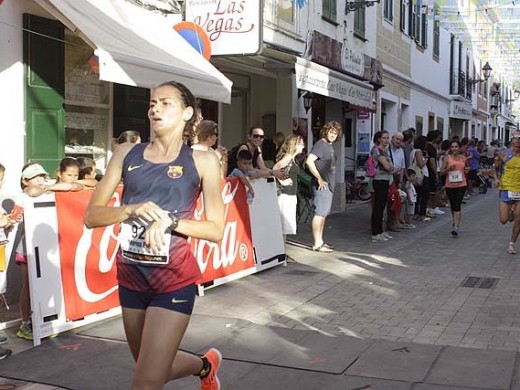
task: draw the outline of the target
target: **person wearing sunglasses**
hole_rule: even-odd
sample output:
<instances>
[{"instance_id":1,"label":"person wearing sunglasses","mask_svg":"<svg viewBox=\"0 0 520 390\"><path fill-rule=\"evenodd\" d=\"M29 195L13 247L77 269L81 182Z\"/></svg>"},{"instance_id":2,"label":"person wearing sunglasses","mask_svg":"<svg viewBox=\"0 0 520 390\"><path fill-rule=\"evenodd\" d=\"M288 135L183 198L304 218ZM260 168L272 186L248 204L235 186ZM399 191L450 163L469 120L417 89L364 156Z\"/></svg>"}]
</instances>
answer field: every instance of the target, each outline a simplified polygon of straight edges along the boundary
<instances>
[{"instance_id":1,"label":"person wearing sunglasses","mask_svg":"<svg viewBox=\"0 0 520 390\"><path fill-rule=\"evenodd\" d=\"M240 145L236 151L236 154L243 150L249 150L253 156L253 168L263 172L261 172L261 176L273 176L280 180L286 179L287 177L283 170L274 170L267 167L262 155L262 144L265 138L264 130L258 127L253 127L249 130L248 137L248 141L245 143ZM236 155L230 156L228 167L228 174L232 169L236 168ZM235 154L233 149L231 154Z\"/></svg>"},{"instance_id":2,"label":"person wearing sunglasses","mask_svg":"<svg viewBox=\"0 0 520 390\"><path fill-rule=\"evenodd\" d=\"M495 161L495 169L491 172L495 182L495 186L499 188L499 221L503 224L509 222L513 222L511 237L508 248L508 254L517 254L515 246L517 240L520 233L520 207L516 206L520 199L520 175L517 174L520 172L520 131L517 130L512 133L511 144L510 148L503 151L498 155Z\"/></svg>"}]
</instances>

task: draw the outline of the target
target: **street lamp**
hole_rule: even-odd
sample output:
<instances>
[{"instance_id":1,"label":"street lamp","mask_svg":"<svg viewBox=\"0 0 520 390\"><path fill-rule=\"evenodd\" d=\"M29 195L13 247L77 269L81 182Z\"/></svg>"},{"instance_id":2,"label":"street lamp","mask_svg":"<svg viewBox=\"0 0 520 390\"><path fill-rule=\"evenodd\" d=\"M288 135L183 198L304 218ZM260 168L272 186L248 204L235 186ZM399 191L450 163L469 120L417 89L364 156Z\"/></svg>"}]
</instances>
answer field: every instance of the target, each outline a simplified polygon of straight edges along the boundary
<instances>
[{"instance_id":1,"label":"street lamp","mask_svg":"<svg viewBox=\"0 0 520 390\"><path fill-rule=\"evenodd\" d=\"M366 7L370 7L376 4L376 3L380 3L380 0L364 0L360 1L346 1L345 10L345 14L347 14L350 12L355 11L361 8Z\"/></svg>"},{"instance_id":2,"label":"street lamp","mask_svg":"<svg viewBox=\"0 0 520 390\"><path fill-rule=\"evenodd\" d=\"M312 107L313 95L311 92L307 92L303 97L303 103L306 113L308 113L309 109Z\"/></svg>"},{"instance_id":3,"label":"street lamp","mask_svg":"<svg viewBox=\"0 0 520 390\"><path fill-rule=\"evenodd\" d=\"M481 79L471 80L471 83L474 85L478 83L481 83L488 80L491 74L492 69L488 61L482 68L484 79Z\"/></svg>"}]
</instances>

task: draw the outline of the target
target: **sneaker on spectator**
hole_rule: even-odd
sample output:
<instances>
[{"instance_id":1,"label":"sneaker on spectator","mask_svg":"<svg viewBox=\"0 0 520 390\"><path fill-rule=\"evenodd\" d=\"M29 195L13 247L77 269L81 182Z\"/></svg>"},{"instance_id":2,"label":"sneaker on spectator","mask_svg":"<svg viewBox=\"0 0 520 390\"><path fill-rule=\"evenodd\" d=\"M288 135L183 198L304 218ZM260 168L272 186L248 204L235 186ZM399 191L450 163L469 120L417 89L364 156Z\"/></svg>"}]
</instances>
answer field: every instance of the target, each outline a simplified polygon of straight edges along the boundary
<instances>
[{"instance_id":1,"label":"sneaker on spectator","mask_svg":"<svg viewBox=\"0 0 520 390\"><path fill-rule=\"evenodd\" d=\"M452 232L451 230L451 234L453 238L457 238L458 236L458 229L457 227L453 227Z\"/></svg>"},{"instance_id":2,"label":"sneaker on spectator","mask_svg":"<svg viewBox=\"0 0 520 390\"><path fill-rule=\"evenodd\" d=\"M432 218L436 218L436 214L434 210L430 209L429 208L426 212L426 216Z\"/></svg>"},{"instance_id":3,"label":"sneaker on spectator","mask_svg":"<svg viewBox=\"0 0 520 390\"><path fill-rule=\"evenodd\" d=\"M372 242L384 242L389 240L382 235L384 234L381 234L377 235L372 235Z\"/></svg>"},{"instance_id":4,"label":"sneaker on spectator","mask_svg":"<svg viewBox=\"0 0 520 390\"><path fill-rule=\"evenodd\" d=\"M446 213L438 208L440 207L435 207L437 208L433 209L433 212L437 215L443 215Z\"/></svg>"},{"instance_id":5,"label":"sneaker on spectator","mask_svg":"<svg viewBox=\"0 0 520 390\"><path fill-rule=\"evenodd\" d=\"M510 254L516 254L517 252L515 248L515 244L512 242L509 243L508 252Z\"/></svg>"},{"instance_id":6,"label":"sneaker on spectator","mask_svg":"<svg viewBox=\"0 0 520 390\"><path fill-rule=\"evenodd\" d=\"M7 348L0 347L0 360L2 360L8 357L12 354L12 351L9 349L5 349Z\"/></svg>"},{"instance_id":7,"label":"sneaker on spectator","mask_svg":"<svg viewBox=\"0 0 520 390\"><path fill-rule=\"evenodd\" d=\"M388 239L392 239L394 237L392 236L387 232L386 231L382 233L382 236L388 240Z\"/></svg>"},{"instance_id":8,"label":"sneaker on spectator","mask_svg":"<svg viewBox=\"0 0 520 390\"><path fill-rule=\"evenodd\" d=\"M220 352L215 348L211 348L203 357L210 363L210 370L208 374L201 378L201 390L220 390L220 382L217 376L218 371L222 360L222 356Z\"/></svg>"},{"instance_id":9,"label":"sneaker on spectator","mask_svg":"<svg viewBox=\"0 0 520 390\"><path fill-rule=\"evenodd\" d=\"M28 324L22 324L19 329L16 335L18 336L16 337L22 338L26 340L32 341L33 339L32 325L30 323Z\"/></svg>"}]
</instances>

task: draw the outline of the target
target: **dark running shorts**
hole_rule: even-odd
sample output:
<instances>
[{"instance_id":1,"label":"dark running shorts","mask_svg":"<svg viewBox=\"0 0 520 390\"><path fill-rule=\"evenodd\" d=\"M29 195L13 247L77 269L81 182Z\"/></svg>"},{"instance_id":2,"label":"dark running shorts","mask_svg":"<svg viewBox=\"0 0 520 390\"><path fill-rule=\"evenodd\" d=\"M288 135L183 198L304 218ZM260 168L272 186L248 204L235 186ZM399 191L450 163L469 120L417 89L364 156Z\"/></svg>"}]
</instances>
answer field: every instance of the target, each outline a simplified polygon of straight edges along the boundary
<instances>
[{"instance_id":1,"label":"dark running shorts","mask_svg":"<svg viewBox=\"0 0 520 390\"><path fill-rule=\"evenodd\" d=\"M177 312L189 315L192 313L194 305L196 292L196 287L194 283L178 290L166 293L142 292L130 290L122 286L119 286L119 297L121 306L127 308L145 310L149 307L158 307Z\"/></svg>"}]
</instances>

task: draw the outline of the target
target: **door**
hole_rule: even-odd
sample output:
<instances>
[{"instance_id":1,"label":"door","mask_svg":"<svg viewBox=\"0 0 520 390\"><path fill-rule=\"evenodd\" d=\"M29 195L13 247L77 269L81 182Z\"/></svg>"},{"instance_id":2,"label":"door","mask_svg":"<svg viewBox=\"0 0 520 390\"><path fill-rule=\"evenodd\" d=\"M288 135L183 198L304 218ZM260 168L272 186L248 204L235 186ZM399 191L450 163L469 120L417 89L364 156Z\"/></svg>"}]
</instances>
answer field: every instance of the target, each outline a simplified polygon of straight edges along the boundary
<instances>
[{"instance_id":1,"label":"door","mask_svg":"<svg viewBox=\"0 0 520 390\"><path fill-rule=\"evenodd\" d=\"M64 155L65 144L64 109L64 26L59 22L24 13L24 30L23 34L24 42L25 90L25 110L26 130L25 153L26 159L39 162L49 172L55 171Z\"/></svg>"}]
</instances>

